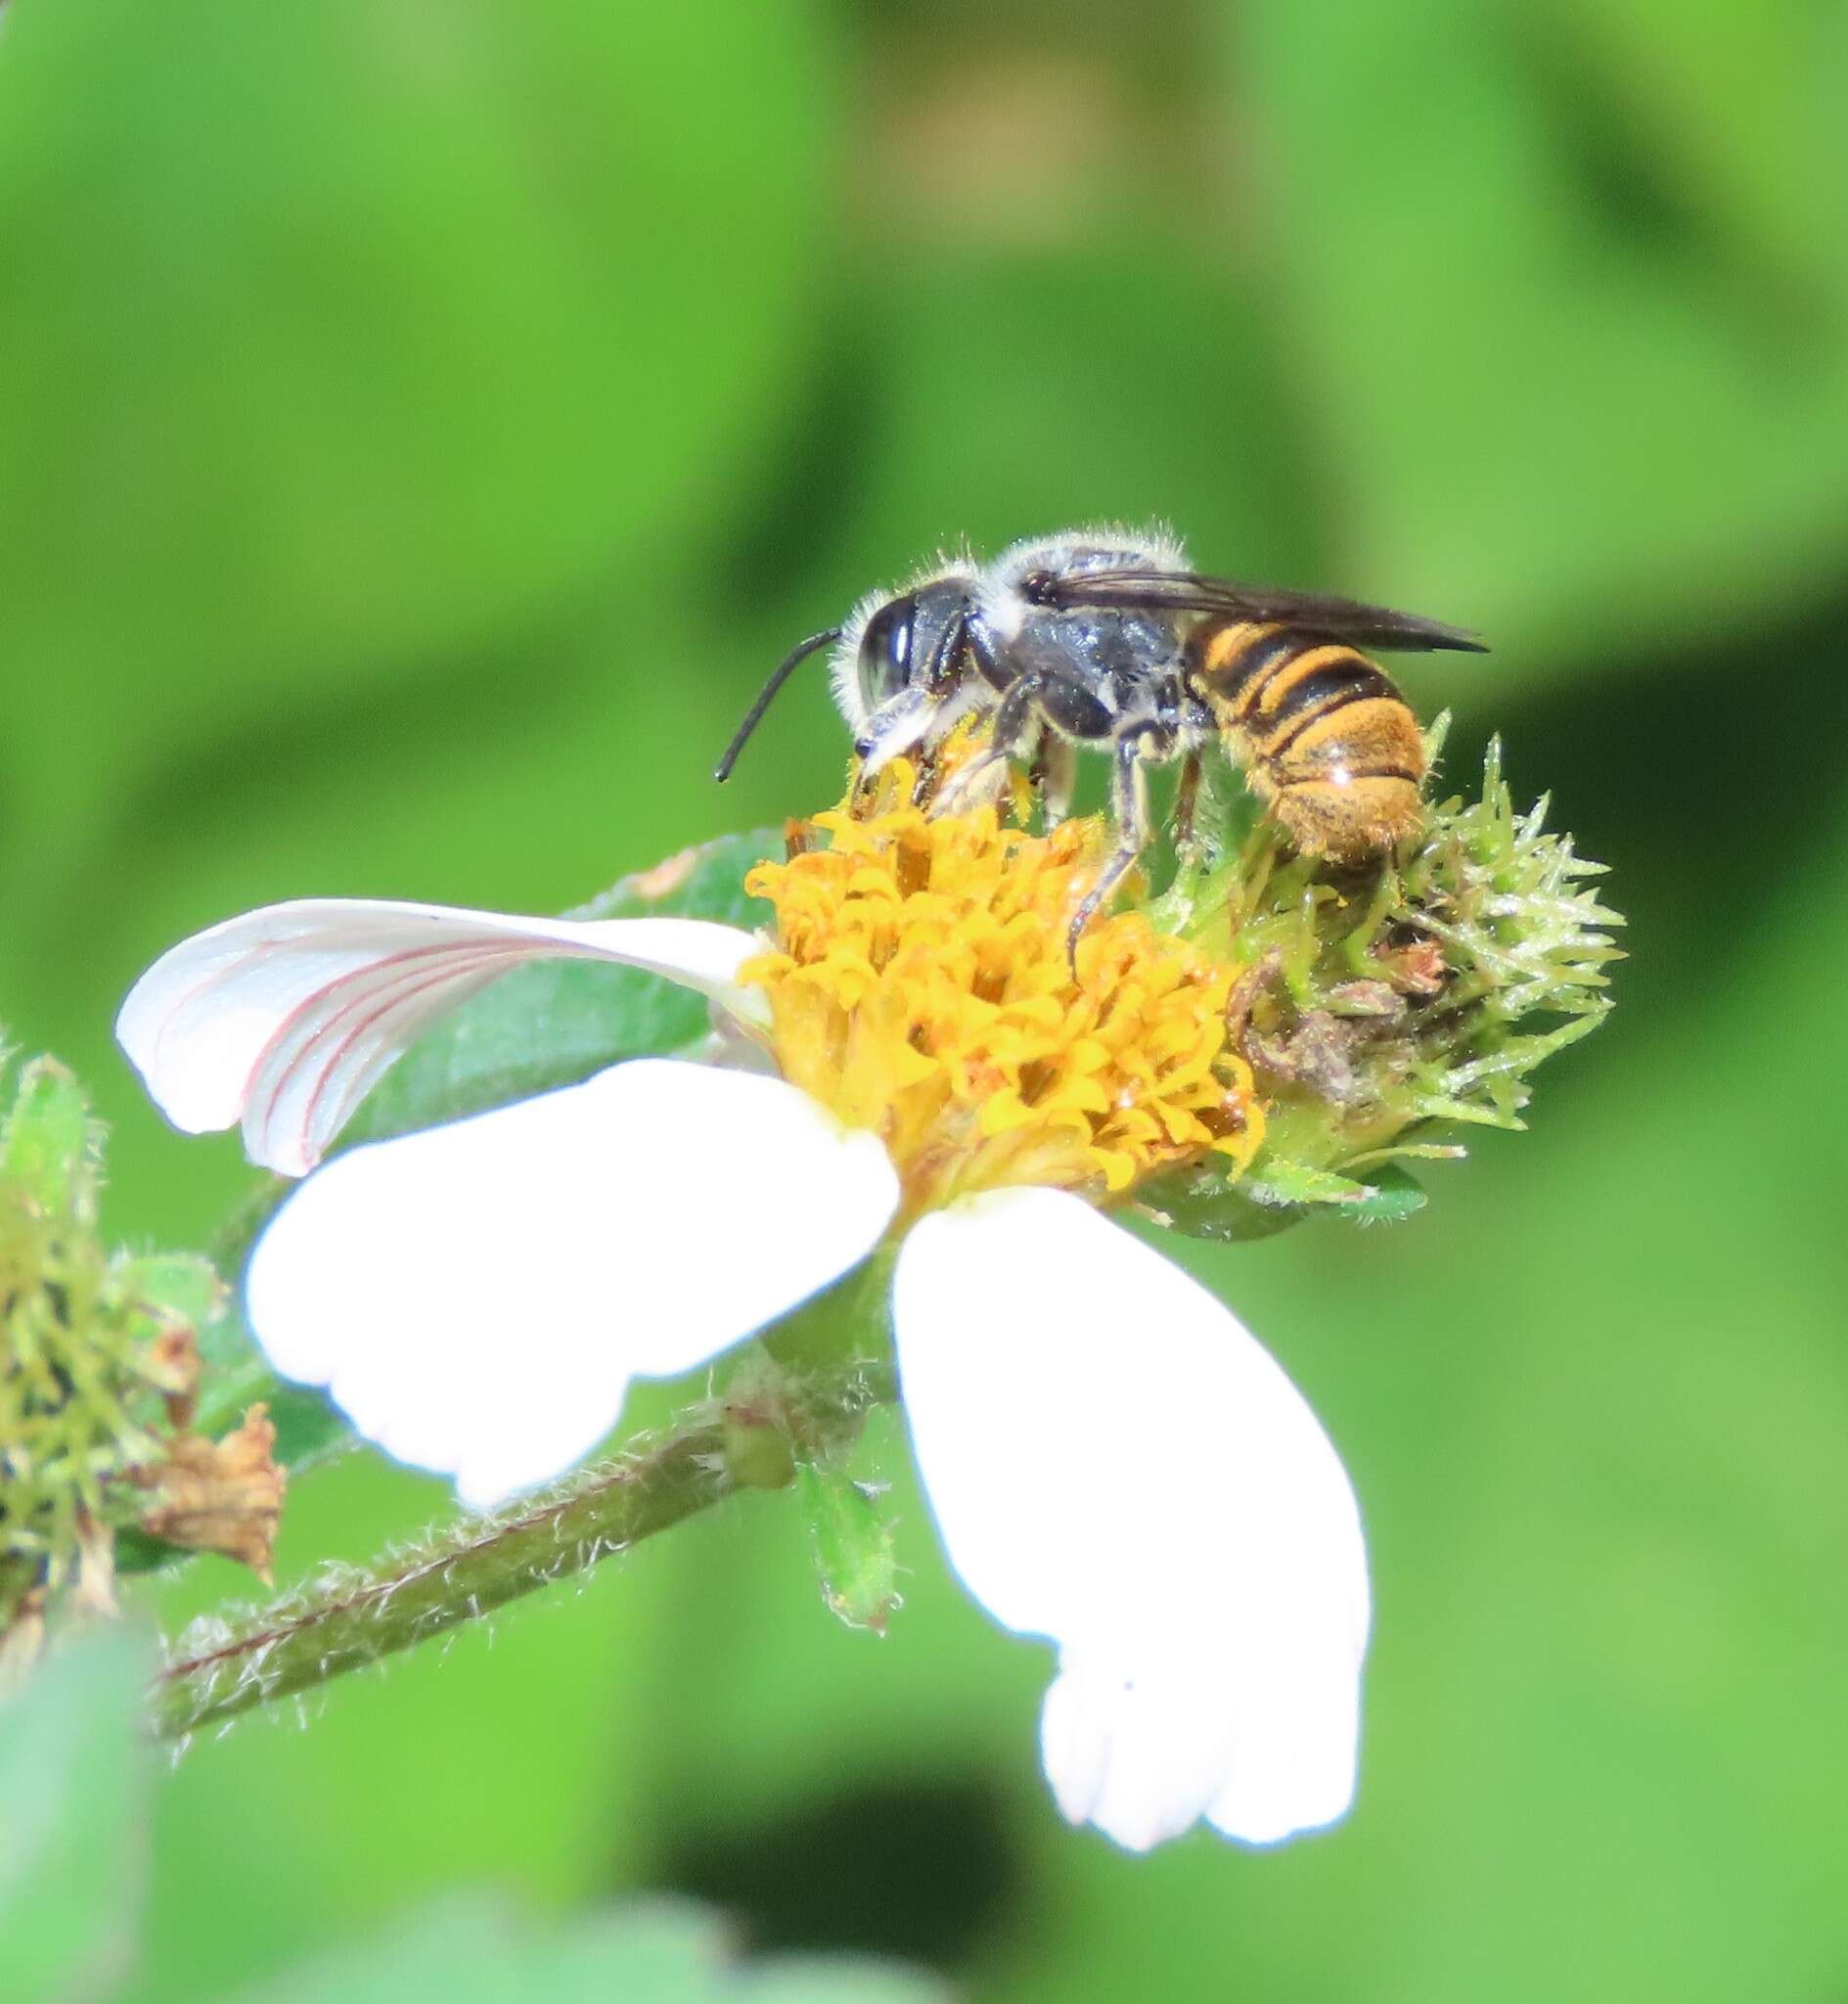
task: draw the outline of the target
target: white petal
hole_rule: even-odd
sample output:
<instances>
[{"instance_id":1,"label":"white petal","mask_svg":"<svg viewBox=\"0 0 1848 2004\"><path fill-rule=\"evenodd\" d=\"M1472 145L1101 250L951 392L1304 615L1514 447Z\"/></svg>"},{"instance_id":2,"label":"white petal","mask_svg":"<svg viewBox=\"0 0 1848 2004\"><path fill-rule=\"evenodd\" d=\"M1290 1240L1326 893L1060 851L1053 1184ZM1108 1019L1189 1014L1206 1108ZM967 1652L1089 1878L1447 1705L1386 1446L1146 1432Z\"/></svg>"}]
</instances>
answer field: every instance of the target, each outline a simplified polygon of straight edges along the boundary
<instances>
[{"instance_id":1,"label":"white petal","mask_svg":"<svg viewBox=\"0 0 1848 2004\"><path fill-rule=\"evenodd\" d=\"M1152 1249L1061 1192L1003 1191L921 1220L901 1249L893 1303L904 1401L925 1485L952 1562L971 1592L1004 1626L1058 1641L1061 1665L1043 1713L1042 1754L1061 1810L1137 1849L1175 1834L1204 1815L1226 1833L1260 1844L1333 1820L1348 1806L1354 1782L1360 1675L1370 1618L1365 1548L1353 1491L1331 1443L1283 1370L1214 1297Z\"/></svg>"},{"instance_id":2,"label":"white petal","mask_svg":"<svg viewBox=\"0 0 1848 2004\"><path fill-rule=\"evenodd\" d=\"M677 1375L703 1363L844 1272L876 1245L897 1204L897 1179L876 1136L845 1130L805 1094L776 1078L648 1059L612 1068L583 1083L431 1130L344 1152L293 1195L258 1243L246 1280L251 1327L284 1375L326 1386L361 1432L403 1460L455 1475L465 1499L480 1504L551 1476L593 1446L616 1419L630 1375Z\"/></svg>"},{"instance_id":3,"label":"white petal","mask_svg":"<svg viewBox=\"0 0 1848 2004\"><path fill-rule=\"evenodd\" d=\"M241 1122L251 1161L293 1175L312 1167L367 1091L425 1027L500 975L526 960L563 957L607 960L661 975L705 993L741 1020L762 1022L763 998L737 985L738 970L761 945L750 934L730 926L671 917L583 922L501 915L436 906L372 900L304 900L256 909L193 936L166 952L138 980L118 1013L116 1035L167 1117L187 1132L203 1132Z\"/></svg>"}]
</instances>

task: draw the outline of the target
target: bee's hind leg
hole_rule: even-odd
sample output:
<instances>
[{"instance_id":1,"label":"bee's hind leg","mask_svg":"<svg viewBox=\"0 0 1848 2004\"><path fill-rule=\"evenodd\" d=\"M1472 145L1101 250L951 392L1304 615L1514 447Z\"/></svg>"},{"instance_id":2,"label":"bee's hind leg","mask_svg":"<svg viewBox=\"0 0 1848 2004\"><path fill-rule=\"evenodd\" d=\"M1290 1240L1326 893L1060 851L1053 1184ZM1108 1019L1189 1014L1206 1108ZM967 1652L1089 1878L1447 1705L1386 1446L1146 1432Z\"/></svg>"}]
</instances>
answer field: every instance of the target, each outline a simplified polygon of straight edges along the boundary
<instances>
[{"instance_id":1,"label":"bee's hind leg","mask_svg":"<svg viewBox=\"0 0 1848 2004\"><path fill-rule=\"evenodd\" d=\"M1159 753L1160 738L1155 731L1143 730L1118 737L1113 744L1112 805L1118 843L1093 887L1077 908L1067 934L1068 960L1075 979L1077 947L1085 928L1140 859L1149 841L1146 764Z\"/></svg>"}]
</instances>

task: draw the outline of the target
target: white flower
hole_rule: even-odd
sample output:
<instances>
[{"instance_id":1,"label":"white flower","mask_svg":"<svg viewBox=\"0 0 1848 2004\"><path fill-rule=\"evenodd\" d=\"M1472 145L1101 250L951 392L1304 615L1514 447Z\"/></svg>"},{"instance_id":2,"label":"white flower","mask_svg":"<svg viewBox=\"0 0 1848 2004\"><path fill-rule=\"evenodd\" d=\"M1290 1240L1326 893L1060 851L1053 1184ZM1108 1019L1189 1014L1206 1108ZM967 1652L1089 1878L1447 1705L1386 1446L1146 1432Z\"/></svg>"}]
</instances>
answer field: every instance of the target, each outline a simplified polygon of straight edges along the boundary
<instances>
[{"instance_id":1,"label":"white flower","mask_svg":"<svg viewBox=\"0 0 1848 2004\"><path fill-rule=\"evenodd\" d=\"M247 1280L251 1326L281 1373L328 1388L361 1432L404 1460L454 1475L463 1497L481 1505L564 1469L610 1430L631 1377L694 1372L902 1234L891 1297L901 1394L923 1480L955 1571L997 1622L1059 1650L1041 1723L1043 1763L1062 1812L1140 1851L1204 1819L1226 1835L1263 1845L1339 1818L1353 1796L1370 1593L1358 1508L1336 1452L1282 1369L1214 1296L1078 1194L1046 1137L1084 1130L1094 1159L1114 1165L1121 1138L1063 1111L1039 1134L1024 1104L978 1100L969 1147L998 1187L945 1171L942 1120L926 1136L837 1118L841 1096L867 1093L863 1051L830 1046L841 1085L831 1103L769 1071L648 1058L517 1105L337 1156L285 1205L257 1246ZM645 968L697 989L787 1072L804 1070L803 987L781 1017L742 972L765 942L731 927L671 918L571 924L404 904L330 901L280 905L228 922L172 949L136 983L117 1024L120 1039L169 1118L193 1132L241 1122L251 1159L293 1174L311 1169L369 1085L431 1020L520 960L564 953ZM1097 1089L1103 1031L1068 1036L1074 1104ZM945 980L946 953L931 951L907 979ZM910 1033L880 1062L910 1065L920 1038ZM1062 929L1047 930L1064 980Z\"/></svg>"}]
</instances>

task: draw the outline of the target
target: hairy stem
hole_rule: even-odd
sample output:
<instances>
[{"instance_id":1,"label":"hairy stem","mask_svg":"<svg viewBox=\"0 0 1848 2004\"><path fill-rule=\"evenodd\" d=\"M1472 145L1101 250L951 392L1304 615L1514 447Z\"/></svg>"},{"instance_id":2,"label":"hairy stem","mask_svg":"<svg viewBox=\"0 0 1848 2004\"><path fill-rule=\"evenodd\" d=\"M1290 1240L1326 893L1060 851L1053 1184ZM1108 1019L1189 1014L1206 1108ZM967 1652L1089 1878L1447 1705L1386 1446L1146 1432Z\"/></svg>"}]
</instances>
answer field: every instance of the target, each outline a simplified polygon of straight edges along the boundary
<instances>
[{"instance_id":1,"label":"hairy stem","mask_svg":"<svg viewBox=\"0 0 1848 2004\"><path fill-rule=\"evenodd\" d=\"M851 1439L868 1405L887 1389L879 1370L853 1365L795 1381L765 1360L745 1394L703 1402L666 1432L637 1444L617 1462L583 1471L502 1516L466 1520L422 1547L397 1553L370 1571L331 1568L273 1606L235 1622L211 1617L181 1635L153 1690L153 1724L158 1737L180 1743L256 1708L329 1683L589 1568L724 1499L741 1486L777 1486L794 1478L789 1455L767 1458L755 1443L768 1435L798 1444L805 1455Z\"/></svg>"},{"instance_id":2,"label":"hairy stem","mask_svg":"<svg viewBox=\"0 0 1848 2004\"><path fill-rule=\"evenodd\" d=\"M606 1467L504 1519L471 1520L422 1550L407 1552L373 1575L331 1571L301 1591L226 1632L209 1633L200 1648L190 1632L155 1686L155 1727L161 1738L182 1739L259 1706L306 1691L426 1640L595 1564L722 1499L736 1486L724 1462L722 1423L715 1415L709 1422L683 1427L614 1468Z\"/></svg>"}]
</instances>

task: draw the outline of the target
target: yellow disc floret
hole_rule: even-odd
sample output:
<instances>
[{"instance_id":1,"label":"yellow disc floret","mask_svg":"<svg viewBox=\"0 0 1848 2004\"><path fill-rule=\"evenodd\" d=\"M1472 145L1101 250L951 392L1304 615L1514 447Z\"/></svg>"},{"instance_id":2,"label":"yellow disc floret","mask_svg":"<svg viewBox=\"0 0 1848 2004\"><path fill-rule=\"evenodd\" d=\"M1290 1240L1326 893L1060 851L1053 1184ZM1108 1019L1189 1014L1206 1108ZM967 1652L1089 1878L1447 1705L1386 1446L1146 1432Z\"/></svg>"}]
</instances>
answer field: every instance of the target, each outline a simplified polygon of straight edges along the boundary
<instances>
[{"instance_id":1,"label":"yellow disc floret","mask_svg":"<svg viewBox=\"0 0 1848 2004\"><path fill-rule=\"evenodd\" d=\"M993 806L933 817L910 801L915 775L896 760L871 800L819 815L804 826L789 861L758 866L746 887L775 905L777 949L748 964L743 976L768 992L775 1056L785 1076L832 1109L845 1124L879 1132L899 1170L911 1215L976 1191L1022 1183L1066 1188L1099 1200L1121 1196L1150 1171L1219 1153L1235 1172L1252 1158L1263 1129L1248 1069L1230 1047L1226 1014L1235 973L1133 911L1096 919L1079 942L1075 972L1066 950L1070 919L1096 875L1102 833L1096 820L1069 821L1042 837L1003 824Z\"/></svg>"}]
</instances>

